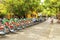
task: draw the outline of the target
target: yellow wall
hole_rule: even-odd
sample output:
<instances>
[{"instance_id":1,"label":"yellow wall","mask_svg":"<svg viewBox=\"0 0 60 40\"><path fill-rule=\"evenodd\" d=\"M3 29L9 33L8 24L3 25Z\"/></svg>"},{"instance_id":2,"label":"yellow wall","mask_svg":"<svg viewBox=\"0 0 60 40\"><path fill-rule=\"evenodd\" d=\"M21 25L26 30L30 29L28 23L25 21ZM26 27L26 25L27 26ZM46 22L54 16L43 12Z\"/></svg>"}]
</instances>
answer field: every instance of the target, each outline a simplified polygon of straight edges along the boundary
<instances>
[{"instance_id":1,"label":"yellow wall","mask_svg":"<svg viewBox=\"0 0 60 40\"><path fill-rule=\"evenodd\" d=\"M33 18L34 16L33 17L30 15L36 15L36 19L38 16L38 14L34 11L33 10L32 14L27 14L27 18Z\"/></svg>"},{"instance_id":2,"label":"yellow wall","mask_svg":"<svg viewBox=\"0 0 60 40\"><path fill-rule=\"evenodd\" d=\"M36 19L38 16L38 14L37 13L33 11L33 13L31 14L36 15Z\"/></svg>"},{"instance_id":3,"label":"yellow wall","mask_svg":"<svg viewBox=\"0 0 60 40\"><path fill-rule=\"evenodd\" d=\"M32 14L27 14L27 18L32 18L31 15Z\"/></svg>"},{"instance_id":4,"label":"yellow wall","mask_svg":"<svg viewBox=\"0 0 60 40\"><path fill-rule=\"evenodd\" d=\"M6 18L10 19L11 17L12 19L12 14L10 13L9 12L6 16Z\"/></svg>"}]
</instances>

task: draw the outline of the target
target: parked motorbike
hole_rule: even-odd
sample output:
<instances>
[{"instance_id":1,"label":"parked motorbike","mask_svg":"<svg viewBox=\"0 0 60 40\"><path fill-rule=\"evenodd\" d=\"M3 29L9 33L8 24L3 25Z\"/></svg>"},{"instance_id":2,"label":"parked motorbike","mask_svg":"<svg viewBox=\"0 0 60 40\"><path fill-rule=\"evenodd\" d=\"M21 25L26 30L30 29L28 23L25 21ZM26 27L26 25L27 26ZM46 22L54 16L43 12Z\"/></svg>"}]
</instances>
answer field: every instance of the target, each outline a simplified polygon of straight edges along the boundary
<instances>
[{"instance_id":1,"label":"parked motorbike","mask_svg":"<svg viewBox=\"0 0 60 40\"><path fill-rule=\"evenodd\" d=\"M5 36L6 32L6 30L5 25L1 24L0 25L0 35Z\"/></svg>"},{"instance_id":2,"label":"parked motorbike","mask_svg":"<svg viewBox=\"0 0 60 40\"><path fill-rule=\"evenodd\" d=\"M22 20L21 19L20 24L24 30L25 27L26 28L25 22L26 21Z\"/></svg>"},{"instance_id":3,"label":"parked motorbike","mask_svg":"<svg viewBox=\"0 0 60 40\"><path fill-rule=\"evenodd\" d=\"M14 33L15 32L14 25L13 24L9 24L9 22L6 22L5 25L7 32L7 33L12 32Z\"/></svg>"},{"instance_id":4,"label":"parked motorbike","mask_svg":"<svg viewBox=\"0 0 60 40\"><path fill-rule=\"evenodd\" d=\"M21 24L18 22L17 21L15 25L17 30L21 30L22 28Z\"/></svg>"}]
</instances>

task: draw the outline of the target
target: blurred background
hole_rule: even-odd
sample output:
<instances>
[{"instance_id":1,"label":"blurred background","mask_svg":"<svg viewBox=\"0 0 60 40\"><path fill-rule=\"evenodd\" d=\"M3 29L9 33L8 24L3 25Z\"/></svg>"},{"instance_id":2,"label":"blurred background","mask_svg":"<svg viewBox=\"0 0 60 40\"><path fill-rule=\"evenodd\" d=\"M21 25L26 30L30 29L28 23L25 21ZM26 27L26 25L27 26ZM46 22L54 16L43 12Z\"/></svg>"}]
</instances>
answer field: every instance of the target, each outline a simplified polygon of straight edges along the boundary
<instances>
[{"instance_id":1,"label":"blurred background","mask_svg":"<svg viewBox=\"0 0 60 40\"><path fill-rule=\"evenodd\" d=\"M44 16L55 16L56 18L57 13L59 16L60 12L59 14L60 10L60 0L0 0L0 18L4 18L4 17L9 19L16 16L16 17L21 18L22 17L27 18L31 18L35 16L36 18L41 15Z\"/></svg>"}]
</instances>

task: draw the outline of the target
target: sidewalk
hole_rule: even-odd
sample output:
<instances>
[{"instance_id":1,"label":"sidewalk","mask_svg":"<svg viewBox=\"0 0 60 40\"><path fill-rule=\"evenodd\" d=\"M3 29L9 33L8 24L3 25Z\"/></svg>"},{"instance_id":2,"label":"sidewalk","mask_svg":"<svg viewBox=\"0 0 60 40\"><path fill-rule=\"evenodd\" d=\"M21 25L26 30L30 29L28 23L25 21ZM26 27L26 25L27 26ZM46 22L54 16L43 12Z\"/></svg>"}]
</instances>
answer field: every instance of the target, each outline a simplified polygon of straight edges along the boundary
<instances>
[{"instance_id":1,"label":"sidewalk","mask_svg":"<svg viewBox=\"0 0 60 40\"><path fill-rule=\"evenodd\" d=\"M11 34L5 36L7 37L3 38L0 38L0 40L60 40L60 24L46 24L46 22L42 22L44 23L41 23L37 25L27 28L19 32L16 33L18 34Z\"/></svg>"}]
</instances>

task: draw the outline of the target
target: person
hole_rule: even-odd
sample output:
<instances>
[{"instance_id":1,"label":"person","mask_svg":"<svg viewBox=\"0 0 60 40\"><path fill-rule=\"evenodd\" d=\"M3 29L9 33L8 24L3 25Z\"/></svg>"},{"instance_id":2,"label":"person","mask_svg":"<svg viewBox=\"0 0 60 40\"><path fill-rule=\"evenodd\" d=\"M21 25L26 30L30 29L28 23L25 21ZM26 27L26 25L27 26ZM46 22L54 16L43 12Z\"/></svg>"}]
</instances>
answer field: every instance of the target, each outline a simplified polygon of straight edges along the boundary
<instances>
[{"instance_id":1,"label":"person","mask_svg":"<svg viewBox=\"0 0 60 40\"><path fill-rule=\"evenodd\" d=\"M52 16L51 21L52 25L53 24L53 20L54 20Z\"/></svg>"},{"instance_id":2,"label":"person","mask_svg":"<svg viewBox=\"0 0 60 40\"><path fill-rule=\"evenodd\" d=\"M36 17L33 17L32 20L34 22L38 21L37 20Z\"/></svg>"},{"instance_id":3,"label":"person","mask_svg":"<svg viewBox=\"0 0 60 40\"><path fill-rule=\"evenodd\" d=\"M50 17L49 17L46 22L50 23L51 19Z\"/></svg>"},{"instance_id":4,"label":"person","mask_svg":"<svg viewBox=\"0 0 60 40\"><path fill-rule=\"evenodd\" d=\"M40 22L44 21L43 20L42 16L40 16L39 21Z\"/></svg>"},{"instance_id":5,"label":"person","mask_svg":"<svg viewBox=\"0 0 60 40\"><path fill-rule=\"evenodd\" d=\"M50 17L48 17L46 21L46 23L50 23L48 24L53 23L53 19Z\"/></svg>"}]
</instances>

